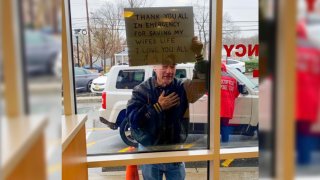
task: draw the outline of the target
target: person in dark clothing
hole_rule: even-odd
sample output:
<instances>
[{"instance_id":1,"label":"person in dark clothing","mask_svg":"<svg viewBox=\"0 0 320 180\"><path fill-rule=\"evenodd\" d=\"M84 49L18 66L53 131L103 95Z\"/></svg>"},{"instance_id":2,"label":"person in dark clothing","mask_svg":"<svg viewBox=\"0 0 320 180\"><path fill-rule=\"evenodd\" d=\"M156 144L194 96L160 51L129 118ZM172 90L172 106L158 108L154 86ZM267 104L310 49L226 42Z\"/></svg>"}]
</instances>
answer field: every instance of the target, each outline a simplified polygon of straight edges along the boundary
<instances>
[{"instance_id":1,"label":"person in dark clothing","mask_svg":"<svg viewBox=\"0 0 320 180\"><path fill-rule=\"evenodd\" d=\"M142 147L147 148L151 146L168 145L184 143L188 135L189 117L189 103L192 103L199 99L206 91L206 76L208 69L208 61L203 60L202 52L203 44L195 36L192 40L192 50L195 54L196 60L193 80L187 79L183 81L175 78L175 64L173 55L168 57L168 61L161 65L155 65L154 70L156 75L150 78L133 89L132 97L128 102L126 114L130 124L133 137L135 138ZM144 179L162 179L163 173L168 180L173 179L177 180L185 178L185 172L184 163L168 163L164 164L142 165L142 171Z\"/></svg>"}]
</instances>

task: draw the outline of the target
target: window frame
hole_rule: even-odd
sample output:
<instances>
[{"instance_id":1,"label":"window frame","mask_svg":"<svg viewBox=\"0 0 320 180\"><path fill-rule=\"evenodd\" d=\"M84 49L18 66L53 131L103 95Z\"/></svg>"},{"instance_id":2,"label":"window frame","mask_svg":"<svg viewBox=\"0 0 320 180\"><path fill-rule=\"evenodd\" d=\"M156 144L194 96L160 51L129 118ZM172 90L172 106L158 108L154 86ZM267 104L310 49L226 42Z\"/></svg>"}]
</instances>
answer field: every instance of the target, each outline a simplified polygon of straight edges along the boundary
<instances>
[{"instance_id":1,"label":"window frame","mask_svg":"<svg viewBox=\"0 0 320 180\"><path fill-rule=\"evenodd\" d=\"M0 32L1 34L3 44L2 47L2 54L3 62L2 67L3 73L2 75L4 83L3 90L4 97L5 115L9 117L15 117L29 114L29 106L27 78L26 73L25 50L25 45L23 27L21 27L22 20L21 19L21 5L14 1L3 2L3 7L1 12L4 18L2 23L5 24Z\"/></svg>"},{"instance_id":2,"label":"window frame","mask_svg":"<svg viewBox=\"0 0 320 180\"><path fill-rule=\"evenodd\" d=\"M258 147L248 148L242 148L220 149L220 128L213 128L216 127L220 127L220 80L221 76L220 72L221 62L222 36L222 10L223 12L222 4L223 0L214 0L210 2L211 24L210 30L211 32L210 56L213 57L210 66L210 71L214 74L209 73L210 81L210 99L209 108L213 110L209 114L210 119L214 119L213 123L208 122L209 127L208 136L208 150L192 150L180 151L158 152L150 152L134 154L123 154L99 156L87 156L87 162L88 168L99 167L104 167L108 166L112 167L119 166L123 166L131 164L144 164L176 162L207 161L209 162L208 173L208 179L220 179L220 160L224 158L253 158L258 157ZM63 64L68 64L67 71L63 77L63 82L71 87L74 83L74 79L71 72L73 71L72 62L73 60L71 44L72 44L70 36L71 32L70 13L69 0L65 2L65 14L67 25L66 29L67 39L67 46L63 46L63 52L68 52L68 56L64 55L65 60ZM72 98L64 99L65 103L69 101L67 104L73 108L73 114L77 114L75 108L77 103L71 99L76 97L74 96L74 92L64 93L66 97L73 95ZM67 60L66 57L70 57Z\"/></svg>"}]
</instances>

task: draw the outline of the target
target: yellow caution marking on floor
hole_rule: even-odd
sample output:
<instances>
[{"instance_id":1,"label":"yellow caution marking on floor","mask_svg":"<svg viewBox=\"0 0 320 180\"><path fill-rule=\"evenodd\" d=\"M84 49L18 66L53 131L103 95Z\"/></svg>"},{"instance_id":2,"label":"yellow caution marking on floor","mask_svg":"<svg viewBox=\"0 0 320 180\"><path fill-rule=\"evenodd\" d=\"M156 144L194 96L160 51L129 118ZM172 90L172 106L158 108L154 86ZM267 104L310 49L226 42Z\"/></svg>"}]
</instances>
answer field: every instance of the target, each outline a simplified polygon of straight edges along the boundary
<instances>
[{"instance_id":1,"label":"yellow caution marking on floor","mask_svg":"<svg viewBox=\"0 0 320 180\"><path fill-rule=\"evenodd\" d=\"M62 165L61 167L61 163L57 163L57 164L52 165L47 168L48 174L52 174L56 172L61 171Z\"/></svg>"},{"instance_id":2,"label":"yellow caution marking on floor","mask_svg":"<svg viewBox=\"0 0 320 180\"><path fill-rule=\"evenodd\" d=\"M87 148L92 146L96 144L96 141L92 141L94 142L87 143Z\"/></svg>"},{"instance_id":3,"label":"yellow caution marking on floor","mask_svg":"<svg viewBox=\"0 0 320 180\"><path fill-rule=\"evenodd\" d=\"M119 152L123 153L124 152L128 152L130 148L131 147L127 147L127 148L122 149L117 152Z\"/></svg>"},{"instance_id":4,"label":"yellow caution marking on floor","mask_svg":"<svg viewBox=\"0 0 320 180\"><path fill-rule=\"evenodd\" d=\"M184 147L182 148L190 148L194 146L194 144L187 144L182 146Z\"/></svg>"},{"instance_id":5,"label":"yellow caution marking on floor","mask_svg":"<svg viewBox=\"0 0 320 180\"><path fill-rule=\"evenodd\" d=\"M224 167L229 167L230 165L234 160L235 159L227 159L220 164Z\"/></svg>"}]
</instances>

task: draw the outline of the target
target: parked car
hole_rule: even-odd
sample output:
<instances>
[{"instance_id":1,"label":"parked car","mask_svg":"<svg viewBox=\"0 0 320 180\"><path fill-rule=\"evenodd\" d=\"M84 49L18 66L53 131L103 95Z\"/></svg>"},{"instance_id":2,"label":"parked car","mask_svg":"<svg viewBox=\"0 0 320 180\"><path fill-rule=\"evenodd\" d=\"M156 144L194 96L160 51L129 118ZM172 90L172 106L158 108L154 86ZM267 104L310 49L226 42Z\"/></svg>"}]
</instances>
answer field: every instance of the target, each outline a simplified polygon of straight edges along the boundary
<instances>
[{"instance_id":1,"label":"parked car","mask_svg":"<svg viewBox=\"0 0 320 180\"><path fill-rule=\"evenodd\" d=\"M103 91L105 89L108 76L108 73L106 73L103 75L98 77L92 81L91 87L90 89L92 93L94 93L101 94Z\"/></svg>"},{"instance_id":2,"label":"parked car","mask_svg":"<svg viewBox=\"0 0 320 180\"><path fill-rule=\"evenodd\" d=\"M249 61L250 61L250 58L246 56L243 56L245 57L241 57L240 59L237 59L242 62Z\"/></svg>"},{"instance_id":3,"label":"parked car","mask_svg":"<svg viewBox=\"0 0 320 180\"><path fill-rule=\"evenodd\" d=\"M95 64L92 64L92 69L94 69L98 71L99 73L103 71L103 67L99 66ZM90 65L84 65L83 68L88 69L90 69Z\"/></svg>"},{"instance_id":4,"label":"parked car","mask_svg":"<svg viewBox=\"0 0 320 180\"><path fill-rule=\"evenodd\" d=\"M51 36L47 34L45 34L39 31L26 30L24 33L25 46L26 58L26 70L29 75L53 75L54 73L54 65L58 55L61 50L61 46L58 41Z\"/></svg>"},{"instance_id":5,"label":"parked car","mask_svg":"<svg viewBox=\"0 0 320 180\"><path fill-rule=\"evenodd\" d=\"M119 127L121 139L127 144L131 146L135 146L137 145L136 141L132 138L129 125L125 117L126 108L128 100L131 98L133 88L153 75L153 67L151 66L130 67L127 65L123 65L119 66L113 66L110 70L108 76L108 80L106 84L105 89L102 94L102 106L99 111L99 117L101 122L109 126L112 130L117 130ZM238 124L237 128L234 132L239 134L253 135L258 126L258 86L252 82L244 75L236 69L227 66L227 72L237 79L239 83L243 84L244 89L248 89L246 94L241 94L236 100L235 105L234 118L230 120L230 124ZM190 133L204 133L207 122L208 110L207 111L208 97L209 96L205 95L192 105L191 103L189 107L190 117ZM185 78L191 79L193 75L194 64L178 64L176 67L176 78L184 79Z\"/></svg>"},{"instance_id":6,"label":"parked car","mask_svg":"<svg viewBox=\"0 0 320 180\"><path fill-rule=\"evenodd\" d=\"M98 73L94 73L86 69L77 67L74 67L75 78L76 90L77 92L81 91L90 92L91 85L93 80L94 79L100 76L100 74Z\"/></svg>"},{"instance_id":7,"label":"parked car","mask_svg":"<svg viewBox=\"0 0 320 180\"><path fill-rule=\"evenodd\" d=\"M54 68L53 66L54 70L54 73L56 77L61 78L62 76L62 53L60 50L59 54L58 54L56 59L54 63Z\"/></svg>"},{"instance_id":8,"label":"parked car","mask_svg":"<svg viewBox=\"0 0 320 180\"><path fill-rule=\"evenodd\" d=\"M247 72L246 71L245 64L244 62L232 59L228 59L226 60L222 60L222 63L225 63L228 67L232 67L243 73Z\"/></svg>"}]
</instances>

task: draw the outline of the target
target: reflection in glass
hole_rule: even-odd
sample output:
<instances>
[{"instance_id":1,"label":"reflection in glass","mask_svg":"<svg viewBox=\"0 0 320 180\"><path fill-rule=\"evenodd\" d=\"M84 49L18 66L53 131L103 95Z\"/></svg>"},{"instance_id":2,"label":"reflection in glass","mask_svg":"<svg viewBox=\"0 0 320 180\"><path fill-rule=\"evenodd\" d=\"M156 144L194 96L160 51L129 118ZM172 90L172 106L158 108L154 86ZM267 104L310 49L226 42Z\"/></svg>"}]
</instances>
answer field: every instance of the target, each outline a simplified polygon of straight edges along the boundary
<instances>
[{"instance_id":1,"label":"reflection in glass","mask_svg":"<svg viewBox=\"0 0 320 180\"><path fill-rule=\"evenodd\" d=\"M149 78L153 76L153 67L146 66L134 68L128 66L129 61L124 17L122 16L123 8L148 7L159 7L192 6L194 14L194 32L204 44L203 56L208 60L208 52L210 40L209 25L209 0L200 0L196 2L174 1L175 2L158 0L152 2L148 0L141 4L134 1L130 4L125 1L92 2L88 1L88 6L84 1L70 0L71 13L73 53L74 58L73 63L76 68L89 70L95 77L86 76L87 81L79 86L79 75L75 74L76 87L77 113L88 113L88 121L86 122L87 138L87 150L88 154L98 154L121 153L127 152L128 146L138 146L137 141L133 138L130 123L125 119L127 101L131 98L133 88L144 82ZM160 151L174 149L191 149L207 148L207 115L208 99L205 93L196 103L188 105L189 107L188 115L190 119L190 123L186 123L183 131L186 139L185 143L180 143L175 147L162 147ZM192 79L193 75L194 64L177 64L176 78L181 80ZM102 74L108 73L108 76L99 76L98 72ZM91 41L88 37L91 32ZM87 8L90 13L85 13Z\"/></svg>"},{"instance_id":2,"label":"reflection in glass","mask_svg":"<svg viewBox=\"0 0 320 180\"><path fill-rule=\"evenodd\" d=\"M258 117L258 94L259 94L257 82L252 82L248 77L244 75L236 69L227 66L226 71L222 72L221 81L221 115L224 115L221 121L221 139L223 143L220 145L223 147L233 147L254 146L258 145L257 139ZM257 81L254 78L253 81Z\"/></svg>"},{"instance_id":3,"label":"reflection in glass","mask_svg":"<svg viewBox=\"0 0 320 180\"><path fill-rule=\"evenodd\" d=\"M151 78L155 80L156 76L152 66L134 67L130 67L126 65L112 67L108 75L108 79L106 89L102 96L103 97L102 108L100 111L102 116L100 118L101 122L113 129L119 128L120 132L120 136L115 136L118 132L107 131L109 130L101 128L95 130L96 135L100 134L100 136L92 136L87 139L89 145L88 148L88 154L98 153L101 150L92 148L94 145L94 138L101 137L103 131L108 134L107 137L101 139L112 139L113 143L108 142L110 147L103 153L113 153L118 146L118 152L127 152L127 148L123 141L129 146L138 146L137 141L133 138L130 125L126 117L123 121L117 122L122 119L114 118L119 114L120 117L124 118L126 113L125 109L128 101L131 97L132 93L134 87L130 87L130 82L144 81ZM185 142L181 142L176 145L169 144L158 144L156 147L140 149L140 151L144 151L148 150L157 151L187 149L192 148L194 149L205 148L207 143L206 141L207 111L207 99L207 95L202 96L198 96L199 100L194 103L189 104L190 113L185 116L189 115L190 121L186 134L187 137ZM175 76L180 83L187 79L192 79L193 75L194 64L178 64L176 67L176 72ZM128 80L131 78L129 82L123 80L127 78ZM188 88L192 91L198 87L194 88ZM201 112L194 110L196 109L201 109ZM118 103L123 101L124 103L119 105ZM118 120L115 123L112 119ZM107 148L107 144L102 146ZM152 98L150 94L148 98ZM195 108L200 106L202 108ZM149 100L151 104L151 99L149 99Z\"/></svg>"},{"instance_id":4,"label":"reflection in glass","mask_svg":"<svg viewBox=\"0 0 320 180\"><path fill-rule=\"evenodd\" d=\"M20 24L21 29L22 45L22 55L24 71L23 77L27 83L26 92L28 100L29 115L36 115L40 114L48 117L48 123L45 132L45 139L46 159L47 167L58 166L61 162L61 149L60 145L61 133L61 81L61 70L62 66L61 47L61 4L57 1L48 1L41 3L29 3L25 1L20 1L21 19L22 24ZM61 171L56 170L52 171L50 170L48 173L48 179L57 179L61 178Z\"/></svg>"},{"instance_id":5,"label":"reflection in glass","mask_svg":"<svg viewBox=\"0 0 320 180\"><path fill-rule=\"evenodd\" d=\"M320 7L319 1L299 1L298 7L299 7L297 24L296 25L297 42L296 49L296 64L295 68L296 78L296 89L295 94L296 106L295 111L296 139L296 166L297 164L296 176L300 178L312 178L319 177L319 172L318 170L320 165L319 160L320 140L320 88L319 84L320 80L320 43L318 35L320 31L320 17L319 13Z\"/></svg>"},{"instance_id":6,"label":"reflection in glass","mask_svg":"<svg viewBox=\"0 0 320 180\"><path fill-rule=\"evenodd\" d=\"M250 0L241 0L242 6L236 9L233 1L225 0L223 8L223 35L222 40L223 46L221 63L226 65L226 71L221 73L221 119L220 123L221 137L221 148L230 148L239 147L258 146L258 128L259 124L258 113L259 91L259 78L255 77L255 73L259 68L259 57L258 52L254 53L255 49L251 47L259 47L259 41L258 32L259 28L258 23L258 1Z\"/></svg>"}]
</instances>

